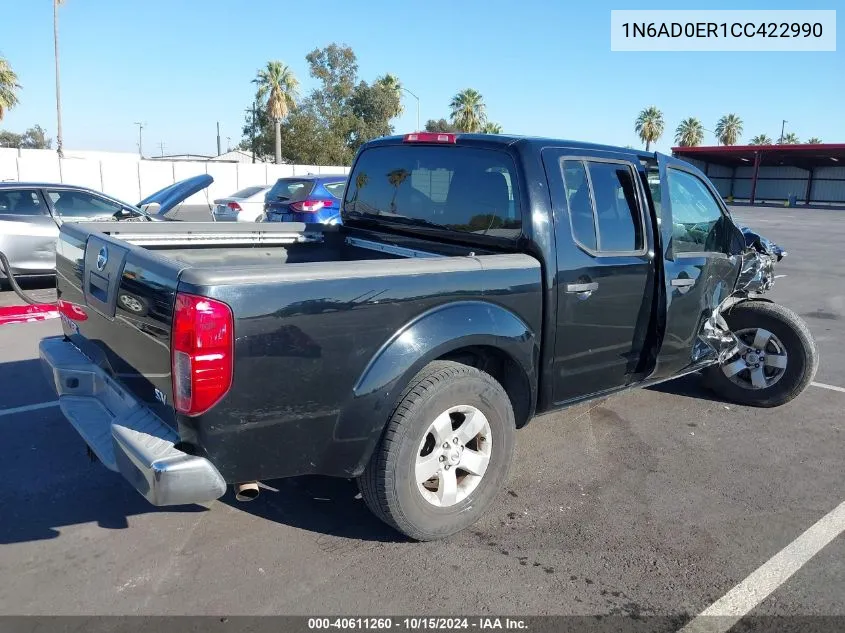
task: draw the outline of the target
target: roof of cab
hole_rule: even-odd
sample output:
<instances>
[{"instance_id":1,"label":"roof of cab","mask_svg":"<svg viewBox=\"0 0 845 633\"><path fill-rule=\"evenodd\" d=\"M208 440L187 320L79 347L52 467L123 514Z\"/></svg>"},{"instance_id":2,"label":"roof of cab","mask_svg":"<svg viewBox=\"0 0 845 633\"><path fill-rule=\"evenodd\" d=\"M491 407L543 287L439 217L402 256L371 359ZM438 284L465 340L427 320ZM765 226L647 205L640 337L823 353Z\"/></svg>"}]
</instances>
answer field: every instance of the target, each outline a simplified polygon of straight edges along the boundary
<instances>
[{"instance_id":1,"label":"roof of cab","mask_svg":"<svg viewBox=\"0 0 845 633\"><path fill-rule=\"evenodd\" d=\"M532 146L538 149L546 147L555 147L602 151L609 151L634 155L641 159L654 159L655 154L651 152L630 148L563 139L515 135L480 134L456 133L456 144L485 147ZM390 145L404 142L404 135L395 135L376 139L365 144L365 146Z\"/></svg>"}]
</instances>

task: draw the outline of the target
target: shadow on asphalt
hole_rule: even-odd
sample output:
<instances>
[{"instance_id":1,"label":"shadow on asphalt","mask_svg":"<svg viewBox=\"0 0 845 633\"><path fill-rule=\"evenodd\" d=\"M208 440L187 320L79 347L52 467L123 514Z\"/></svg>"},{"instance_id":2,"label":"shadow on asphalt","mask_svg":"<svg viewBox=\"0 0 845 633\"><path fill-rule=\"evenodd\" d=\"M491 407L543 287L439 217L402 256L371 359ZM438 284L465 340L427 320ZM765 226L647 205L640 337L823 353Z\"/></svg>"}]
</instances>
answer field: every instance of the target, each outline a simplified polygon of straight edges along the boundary
<instances>
[{"instance_id":1,"label":"shadow on asphalt","mask_svg":"<svg viewBox=\"0 0 845 633\"><path fill-rule=\"evenodd\" d=\"M408 539L379 520L368 510L364 502L358 495L357 484L351 480L317 476L304 476L266 482L267 486L278 491L263 489L257 499L249 502L237 502L231 490L220 500L237 509L267 520L316 533L353 540L385 542L406 542Z\"/></svg>"},{"instance_id":2,"label":"shadow on asphalt","mask_svg":"<svg viewBox=\"0 0 845 633\"><path fill-rule=\"evenodd\" d=\"M704 400L722 403L729 403L704 386L703 378L699 373L695 373L647 387L648 390L687 397L699 400Z\"/></svg>"},{"instance_id":3,"label":"shadow on asphalt","mask_svg":"<svg viewBox=\"0 0 845 633\"><path fill-rule=\"evenodd\" d=\"M56 278L51 275L49 276L21 277L15 278L22 290L52 289L56 287ZM12 291L7 281L4 278L0 283L0 289L10 291Z\"/></svg>"}]
</instances>

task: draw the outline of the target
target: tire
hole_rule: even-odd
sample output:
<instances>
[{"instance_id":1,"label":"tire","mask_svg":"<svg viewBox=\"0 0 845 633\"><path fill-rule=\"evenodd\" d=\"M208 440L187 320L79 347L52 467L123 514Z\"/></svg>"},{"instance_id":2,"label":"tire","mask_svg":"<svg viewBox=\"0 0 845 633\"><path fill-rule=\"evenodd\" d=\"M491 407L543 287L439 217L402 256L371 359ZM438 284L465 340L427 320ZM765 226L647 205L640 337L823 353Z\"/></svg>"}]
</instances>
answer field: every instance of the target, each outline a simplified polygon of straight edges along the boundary
<instances>
[{"instance_id":1,"label":"tire","mask_svg":"<svg viewBox=\"0 0 845 633\"><path fill-rule=\"evenodd\" d=\"M739 353L721 364L705 369L705 384L719 396L739 404L762 407L773 407L785 404L803 392L813 379L818 367L818 355L810 331L798 315L783 306L763 301L748 300L731 307L723 316L733 333L763 329L775 336L767 344L765 353L768 359L753 366L762 367L765 372L778 370L767 366L771 361L772 351L780 348L786 365L774 380L775 376L765 379L773 384L755 389L750 383L750 368L736 374L733 380L726 375L745 362ZM740 336L750 337L752 332ZM753 345L747 351L754 352Z\"/></svg>"},{"instance_id":2,"label":"tire","mask_svg":"<svg viewBox=\"0 0 845 633\"><path fill-rule=\"evenodd\" d=\"M491 503L505 482L512 458L515 435L515 422L511 402L501 385L490 375L472 367L451 361L435 361L424 367L412 380L400 396L380 442L363 474L358 479L359 488L368 507L377 517L400 532L417 541L436 540L461 531L476 522ZM445 420L448 435L470 434L484 417L487 426L472 441L460 439L456 449L446 449L434 438L445 434L430 432L439 421ZM462 468L472 454L466 450L472 450L476 457L487 450L486 469L477 480ZM418 468L426 468L420 461L429 457L431 467L439 467L435 492L431 480L424 486L417 481ZM442 484L448 477L450 471L457 482L458 490L452 503L448 491L450 487ZM433 464L436 455L446 460L445 464ZM462 485L467 496L461 498ZM467 410L450 413L454 409Z\"/></svg>"}]
</instances>

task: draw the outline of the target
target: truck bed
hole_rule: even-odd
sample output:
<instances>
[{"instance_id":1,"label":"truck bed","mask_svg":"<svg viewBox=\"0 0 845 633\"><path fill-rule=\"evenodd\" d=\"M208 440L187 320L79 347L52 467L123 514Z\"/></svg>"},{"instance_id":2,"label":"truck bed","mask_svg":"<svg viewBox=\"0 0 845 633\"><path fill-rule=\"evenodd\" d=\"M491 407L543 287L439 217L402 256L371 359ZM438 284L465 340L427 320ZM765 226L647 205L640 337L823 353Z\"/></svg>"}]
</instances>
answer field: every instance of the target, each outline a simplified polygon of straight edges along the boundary
<instances>
[{"instance_id":1,"label":"truck bed","mask_svg":"<svg viewBox=\"0 0 845 633\"><path fill-rule=\"evenodd\" d=\"M441 308L459 311L470 305L463 328L470 345L474 326L496 321L496 305L520 316L522 326L497 321L493 326L518 339L524 330L541 331L542 285L539 260L525 254L496 254L445 243L339 227L288 224L242 225L215 223L102 223L63 225L57 249L58 288L65 334L82 352L177 433L184 445L194 447L216 463L227 482L238 481L258 466L266 478L312 473L347 476L360 468L361 444L372 441L372 432L349 404L369 397L375 384L385 393L374 359L410 323ZM177 291L226 302L234 316L234 381L228 394L210 412L191 418L175 414L172 401L170 334ZM395 365L420 360L410 354L390 359ZM298 444L297 459L282 449L292 441ZM107 250L107 263L100 269L102 250Z\"/></svg>"}]
</instances>

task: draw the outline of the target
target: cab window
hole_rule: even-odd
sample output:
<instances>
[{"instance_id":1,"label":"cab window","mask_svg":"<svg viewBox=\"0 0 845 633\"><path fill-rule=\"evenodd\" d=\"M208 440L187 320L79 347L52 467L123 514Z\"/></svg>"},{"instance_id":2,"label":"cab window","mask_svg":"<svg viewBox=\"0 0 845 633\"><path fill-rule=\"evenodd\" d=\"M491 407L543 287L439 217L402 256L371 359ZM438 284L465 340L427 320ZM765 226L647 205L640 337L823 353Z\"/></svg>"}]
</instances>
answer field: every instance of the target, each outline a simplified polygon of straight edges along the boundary
<instances>
[{"instance_id":1,"label":"cab window","mask_svg":"<svg viewBox=\"0 0 845 633\"><path fill-rule=\"evenodd\" d=\"M673 217L672 238L673 248L675 253L726 252L727 248L726 229L727 218L723 214L720 206L705 184L693 174L677 169L667 168L668 192Z\"/></svg>"}]
</instances>

